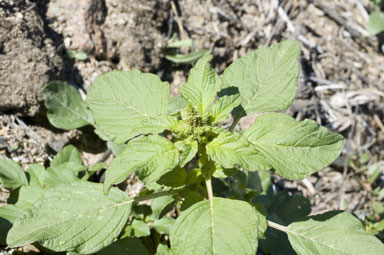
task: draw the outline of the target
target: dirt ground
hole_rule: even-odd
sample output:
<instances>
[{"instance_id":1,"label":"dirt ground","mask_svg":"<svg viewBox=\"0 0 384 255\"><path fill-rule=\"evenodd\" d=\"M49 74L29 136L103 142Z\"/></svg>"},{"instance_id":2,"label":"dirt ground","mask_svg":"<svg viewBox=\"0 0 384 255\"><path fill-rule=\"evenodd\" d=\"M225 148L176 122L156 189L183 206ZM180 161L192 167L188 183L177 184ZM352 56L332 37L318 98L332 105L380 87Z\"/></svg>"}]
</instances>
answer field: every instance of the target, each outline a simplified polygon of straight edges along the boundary
<instances>
[{"instance_id":1,"label":"dirt ground","mask_svg":"<svg viewBox=\"0 0 384 255\"><path fill-rule=\"evenodd\" d=\"M143 1L127 0L46 0L39 1L20 0L0 0L0 157L11 158L26 167L32 163L45 162L66 144L73 142L81 145L88 130L66 132L53 128L47 121L41 94L42 87L49 81L60 79L66 81L87 92L95 77L112 70L125 70L138 69L156 74L170 82L172 94L177 94L177 90L185 81L191 66L172 63L164 58L164 49L168 40L175 34L181 39L192 38L197 50L208 49L214 57L212 63L217 72L221 73L231 62L253 50L287 39L299 40L302 45L301 72L296 100L286 112L298 120L309 118L336 132L340 132L346 138L346 146L340 158L332 165L303 181L291 182L275 177L276 186L294 192L300 192L310 199L314 213L337 209L348 210L362 219L374 214L372 203L384 203L371 193L376 187L384 187L384 62L382 39L369 34L365 28L369 13L379 8L367 0L269 0L212 0L208 1L168 0ZM373 165L378 166L380 174L374 183L368 182L365 170ZM88 58L85 62L67 58L67 50L87 52ZM237 128L246 128L255 118L251 116L243 119ZM91 161L102 155L100 150L95 153L84 153L85 159ZM0 193L0 203L5 203L6 191Z\"/></svg>"}]
</instances>

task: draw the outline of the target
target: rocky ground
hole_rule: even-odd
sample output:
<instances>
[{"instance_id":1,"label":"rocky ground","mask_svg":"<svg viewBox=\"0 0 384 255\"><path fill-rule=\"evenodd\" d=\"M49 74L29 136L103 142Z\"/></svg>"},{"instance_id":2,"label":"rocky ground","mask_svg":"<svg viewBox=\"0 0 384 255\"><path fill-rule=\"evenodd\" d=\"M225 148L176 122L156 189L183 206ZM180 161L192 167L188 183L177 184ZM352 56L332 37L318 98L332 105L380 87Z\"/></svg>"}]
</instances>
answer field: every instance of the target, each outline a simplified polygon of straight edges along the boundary
<instances>
[{"instance_id":1,"label":"rocky ground","mask_svg":"<svg viewBox=\"0 0 384 255\"><path fill-rule=\"evenodd\" d=\"M315 213L333 209L346 209L363 219L370 215L379 219L372 207L372 203L382 203L372 191L384 185L384 62L382 38L370 35L365 28L370 12L379 9L368 0L281 0L264 1L260 0L213 0L209 1L165 0L148 1L119 0L0 0L0 157L11 158L25 167L32 163L45 162L66 144L73 143L89 148L88 130L66 132L53 128L46 119L41 90L48 81L64 80L86 92L95 78L108 71L138 69L156 74L171 84L173 94L177 94L177 89L183 84L191 66L172 63L164 58L164 49L168 40L175 34L181 39L192 38L196 50L207 49L214 55L212 64L219 74L233 61L255 49L287 39L296 39L302 43L301 70L298 93L295 102L287 112L298 120L310 118L332 130L343 134L346 139L345 149L339 159L331 166L303 181L297 182L288 182L275 177L276 185L294 192L300 192L310 199ZM374 183L367 182L368 175L366 171L370 166L378 166L380 174ZM88 57L86 61L68 58L67 51L85 51ZM100 150L84 154L84 158L91 161L100 156L104 151ZM242 119L239 125L240 129L248 126L254 117ZM0 189L0 203L4 203L8 192Z\"/></svg>"}]
</instances>

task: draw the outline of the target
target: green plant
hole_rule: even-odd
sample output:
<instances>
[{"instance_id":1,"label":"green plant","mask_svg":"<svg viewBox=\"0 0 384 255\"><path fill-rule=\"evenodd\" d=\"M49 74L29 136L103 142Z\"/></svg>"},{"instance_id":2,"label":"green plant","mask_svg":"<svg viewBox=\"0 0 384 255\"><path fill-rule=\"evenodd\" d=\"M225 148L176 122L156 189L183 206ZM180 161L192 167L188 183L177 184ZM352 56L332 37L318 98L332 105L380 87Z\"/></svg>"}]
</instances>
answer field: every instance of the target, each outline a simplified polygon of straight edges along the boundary
<instances>
[{"instance_id":1,"label":"green plant","mask_svg":"<svg viewBox=\"0 0 384 255\"><path fill-rule=\"evenodd\" d=\"M369 15L369 19L367 25L367 29L371 34L376 35L377 35L384 31L384 14L381 12L373 12Z\"/></svg>"},{"instance_id":2,"label":"green plant","mask_svg":"<svg viewBox=\"0 0 384 255\"><path fill-rule=\"evenodd\" d=\"M195 51L194 42L194 40L190 39L190 38L182 40L177 40L177 36L175 33L172 38L168 41L164 51L164 55L166 59L174 63L179 64L184 64L193 63L203 56L207 54L209 51L207 50L203 50ZM192 52L185 54L183 54L177 53L177 49L182 48L186 48L190 48Z\"/></svg>"},{"instance_id":3,"label":"green plant","mask_svg":"<svg viewBox=\"0 0 384 255\"><path fill-rule=\"evenodd\" d=\"M303 197L285 192L273 193L270 170L289 180L302 179L332 163L343 149L344 138L310 120L298 121L282 113L267 113L258 117L253 125L243 133L235 132L235 126L242 117L248 114L286 110L294 100L299 72L300 45L294 41L286 41L267 48L261 48L232 63L221 77L209 66L210 55L203 56L190 71L188 81L180 89L181 96L168 99L169 85L154 75L137 71L108 73L96 79L87 95L87 103L94 116L91 120L79 97L74 97L74 103L66 92L46 97L47 101L58 99L62 108L58 109L47 104L50 114L70 115L82 120L75 127L89 123L97 127L96 132L104 139L123 146L123 150L115 157L107 169L104 184L89 182L88 177L104 166L98 166L94 169L83 166L72 146L58 154L47 170L39 166L38 174L28 169L29 183L19 168L17 176L6 167L2 170L1 181L6 188L15 189L40 185L42 196L21 212L18 217L9 217L0 207L0 215L13 224L7 235L7 244L12 247L33 243L57 252L66 251L70 254L206 254L256 254L259 247L266 254L384 254L384 246L377 238L365 232L362 223L349 213L337 211L311 216L309 202ZM122 183L133 172L146 185L138 196L132 198L112 185ZM219 125L231 112L235 119L228 131ZM50 116L56 125L71 129L57 118ZM48 183L45 177L50 170L54 175ZM151 199L151 205L140 203ZM14 168L18 165L4 160ZM70 95L76 91L65 89Z\"/></svg>"}]
</instances>

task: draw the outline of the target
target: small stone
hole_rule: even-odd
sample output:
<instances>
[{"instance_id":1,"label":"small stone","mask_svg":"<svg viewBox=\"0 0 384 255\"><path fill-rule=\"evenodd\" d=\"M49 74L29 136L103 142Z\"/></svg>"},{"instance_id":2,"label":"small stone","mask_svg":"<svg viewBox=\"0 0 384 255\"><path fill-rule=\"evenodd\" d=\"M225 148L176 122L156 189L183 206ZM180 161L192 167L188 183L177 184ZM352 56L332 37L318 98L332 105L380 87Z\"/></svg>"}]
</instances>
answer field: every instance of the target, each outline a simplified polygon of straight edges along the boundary
<instances>
[{"instance_id":1,"label":"small stone","mask_svg":"<svg viewBox=\"0 0 384 255\"><path fill-rule=\"evenodd\" d=\"M67 37L64 39L64 44L65 48L68 48L66 49L70 48L71 44L71 38Z\"/></svg>"}]
</instances>

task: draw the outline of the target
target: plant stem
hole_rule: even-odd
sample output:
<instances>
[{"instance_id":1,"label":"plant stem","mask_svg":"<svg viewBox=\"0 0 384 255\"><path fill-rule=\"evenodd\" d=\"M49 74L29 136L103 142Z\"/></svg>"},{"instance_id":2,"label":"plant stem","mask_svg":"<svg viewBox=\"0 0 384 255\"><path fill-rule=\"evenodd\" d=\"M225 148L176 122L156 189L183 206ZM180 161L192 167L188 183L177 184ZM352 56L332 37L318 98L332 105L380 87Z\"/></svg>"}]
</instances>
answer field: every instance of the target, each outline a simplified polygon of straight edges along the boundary
<instances>
[{"instance_id":1,"label":"plant stem","mask_svg":"<svg viewBox=\"0 0 384 255\"><path fill-rule=\"evenodd\" d=\"M281 225L271 221L267 220L268 226L276 229L280 231L287 232L289 232L286 226Z\"/></svg>"},{"instance_id":2,"label":"plant stem","mask_svg":"<svg viewBox=\"0 0 384 255\"><path fill-rule=\"evenodd\" d=\"M164 196L173 195L177 194L183 189L181 188L177 189L167 191L163 191L146 195L134 198L134 202L138 202L152 199Z\"/></svg>"},{"instance_id":3,"label":"plant stem","mask_svg":"<svg viewBox=\"0 0 384 255\"><path fill-rule=\"evenodd\" d=\"M228 130L229 132L233 132L234 129L240 120L242 118L238 116L236 117L235 118L233 122L229 128Z\"/></svg>"},{"instance_id":4,"label":"plant stem","mask_svg":"<svg viewBox=\"0 0 384 255\"><path fill-rule=\"evenodd\" d=\"M206 187L208 195L208 197L210 201L211 209L213 206L213 191L212 187L211 178L210 178L208 179L207 179L205 183L206 183Z\"/></svg>"}]
</instances>

